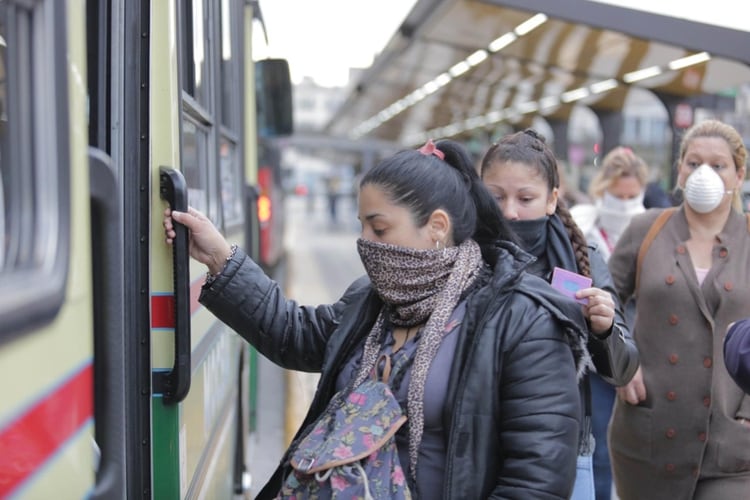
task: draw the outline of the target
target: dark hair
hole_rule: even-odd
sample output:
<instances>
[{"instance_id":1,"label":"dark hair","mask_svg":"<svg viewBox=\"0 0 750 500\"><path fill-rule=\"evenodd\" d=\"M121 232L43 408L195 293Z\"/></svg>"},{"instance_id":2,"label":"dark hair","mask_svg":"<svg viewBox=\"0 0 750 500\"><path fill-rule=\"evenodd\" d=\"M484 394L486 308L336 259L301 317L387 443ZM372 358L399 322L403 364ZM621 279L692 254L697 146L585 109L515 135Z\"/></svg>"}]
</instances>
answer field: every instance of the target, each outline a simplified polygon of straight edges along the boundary
<instances>
[{"instance_id":1,"label":"dark hair","mask_svg":"<svg viewBox=\"0 0 750 500\"><path fill-rule=\"evenodd\" d=\"M365 173L360 183L360 188L366 185L376 185L395 203L410 209L416 226L423 227L436 209L444 209L452 221L453 232L452 239L458 245L468 238L473 238L481 247L485 260L494 265L494 244L499 239L512 239L512 233L493 197L481 181L468 151L459 143L451 140L440 140L434 146L444 154L444 160L433 154L424 154L417 150L404 150L382 161Z\"/></svg>"},{"instance_id":2,"label":"dark hair","mask_svg":"<svg viewBox=\"0 0 750 500\"><path fill-rule=\"evenodd\" d=\"M535 170L547 183L549 192L560 187L560 177L556 158L547 144L544 136L533 129L528 128L522 131L507 135L491 146L482 159L480 171L482 176L494 165L498 163L515 162L527 165ZM563 223L568 233L576 258L579 274L590 277L590 264L586 240L580 229L574 221L562 197L558 197L557 202L556 213Z\"/></svg>"}]
</instances>

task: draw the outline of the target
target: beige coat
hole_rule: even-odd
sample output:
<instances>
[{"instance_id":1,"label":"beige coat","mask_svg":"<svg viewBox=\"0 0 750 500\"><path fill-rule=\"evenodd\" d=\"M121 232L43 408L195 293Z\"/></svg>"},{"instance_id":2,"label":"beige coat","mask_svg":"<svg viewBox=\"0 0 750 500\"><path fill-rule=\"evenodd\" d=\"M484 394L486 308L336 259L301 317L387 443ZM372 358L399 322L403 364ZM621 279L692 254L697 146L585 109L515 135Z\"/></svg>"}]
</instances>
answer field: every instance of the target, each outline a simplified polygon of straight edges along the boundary
<instances>
[{"instance_id":1,"label":"beige coat","mask_svg":"<svg viewBox=\"0 0 750 500\"><path fill-rule=\"evenodd\" d=\"M617 400L609 429L610 451L616 488L621 499L688 499L693 497L698 479L732 476L750 496L750 429L735 421L736 416L750 419L750 399L731 379L725 367L722 346L728 323L750 314L750 238L745 217L733 210L713 249L712 266L700 287L685 245L690 236L684 209L680 208L670 218L653 241L642 265L634 336L639 353L648 399L635 407ZM619 241L608 264L622 303L634 293L636 259L640 245L651 224L662 209L653 209L635 217Z\"/></svg>"}]
</instances>

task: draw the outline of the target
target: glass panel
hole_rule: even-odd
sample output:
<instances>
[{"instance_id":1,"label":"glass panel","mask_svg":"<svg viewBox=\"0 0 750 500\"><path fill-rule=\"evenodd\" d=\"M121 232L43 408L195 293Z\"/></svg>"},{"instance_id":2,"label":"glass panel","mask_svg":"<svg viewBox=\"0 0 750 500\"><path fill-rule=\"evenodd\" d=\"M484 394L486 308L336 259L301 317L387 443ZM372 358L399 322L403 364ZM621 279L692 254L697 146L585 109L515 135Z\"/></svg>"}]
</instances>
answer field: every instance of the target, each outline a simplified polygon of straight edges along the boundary
<instances>
[{"instance_id":1,"label":"glass panel","mask_svg":"<svg viewBox=\"0 0 750 500\"><path fill-rule=\"evenodd\" d=\"M6 25L7 7L6 3L0 3L0 275L5 266L5 260L10 237L8 220L9 212L6 201L8 197L6 193L7 186L4 180L9 177L8 136L8 109L7 58L6 54L7 46L6 38L7 34Z\"/></svg>"},{"instance_id":2,"label":"glass panel","mask_svg":"<svg viewBox=\"0 0 750 500\"><path fill-rule=\"evenodd\" d=\"M234 45L237 38L235 30L236 24L232 18L231 5L230 0L222 0L221 5L221 59L220 64L221 76L221 120L224 125L237 132L239 131L239 118L240 100L237 52Z\"/></svg>"},{"instance_id":3,"label":"glass panel","mask_svg":"<svg viewBox=\"0 0 750 500\"><path fill-rule=\"evenodd\" d=\"M39 212L39 201L32 183L34 176L34 149L32 145L32 127L34 111L29 90L32 80L32 68L35 60L32 56L31 16L28 11L17 9L13 14L13 24L9 23L9 5L0 1L0 73L0 170L0 236L2 240L0 247L0 269L11 271L29 267L36 257L35 252L34 235ZM36 95L37 100L44 95Z\"/></svg>"},{"instance_id":4,"label":"glass panel","mask_svg":"<svg viewBox=\"0 0 750 500\"><path fill-rule=\"evenodd\" d=\"M236 145L225 138L221 138L220 151L220 179L222 207L225 225L228 227L242 222L242 190L243 186L242 177L240 172Z\"/></svg>"},{"instance_id":5,"label":"glass panel","mask_svg":"<svg viewBox=\"0 0 750 500\"><path fill-rule=\"evenodd\" d=\"M204 10L203 0L195 0L192 5L193 54L194 72L194 93L193 97L200 103L207 107L208 101L208 88L207 84L208 70L208 66L206 46L207 41L205 29L206 25Z\"/></svg>"},{"instance_id":6,"label":"glass panel","mask_svg":"<svg viewBox=\"0 0 750 500\"><path fill-rule=\"evenodd\" d=\"M188 189L188 203L194 208L208 215L208 183L207 172L208 168L207 149L208 132L191 121L186 119L183 124L182 172L185 178Z\"/></svg>"},{"instance_id":7,"label":"glass panel","mask_svg":"<svg viewBox=\"0 0 750 500\"><path fill-rule=\"evenodd\" d=\"M64 44L57 43L61 23L50 22L55 11L53 2L7 2L0 0L0 336L14 335L49 320L56 313L63 301L69 249L69 188L68 117L62 113L66 103L65 82L57 82L50 75L64 75L65 55Z\"/></svg>"}]
</instances>

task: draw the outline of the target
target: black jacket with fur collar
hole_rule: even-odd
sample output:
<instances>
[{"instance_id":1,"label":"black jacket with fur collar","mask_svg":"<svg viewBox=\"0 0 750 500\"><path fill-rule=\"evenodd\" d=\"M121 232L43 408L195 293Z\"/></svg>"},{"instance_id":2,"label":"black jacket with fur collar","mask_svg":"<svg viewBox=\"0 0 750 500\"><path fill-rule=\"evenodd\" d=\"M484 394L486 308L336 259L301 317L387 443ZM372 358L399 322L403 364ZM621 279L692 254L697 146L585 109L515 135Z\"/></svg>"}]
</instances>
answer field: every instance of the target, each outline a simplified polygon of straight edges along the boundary
<instances>
[{"instance_id":1,"label":"black jacket with fur collar","mask_svg":"<svg viewBox=\"0 0 750 500\"><path fill-rule=\"evenodd\" d=\"M466 313L460 328L444 412L447 448L443 498L480 499L488 498L549 499L568 498L575 480L581 409L577 382L589 362L586 347L586 324L579 304L560 295L543 280L523 271L531 257L511 244L500 243L496 266L468 296ZM308 413L292 445L296 443L325 408L333 394L338 371L369 332L382 304L365 275L353 283L335 305L303 306L284 297L280 286L269 278L239 249L220 276L201 292L200 301L219 318L256 347L263 355L286 369L322 373ZM274 498L289 470L285 456L276 472L257 498Z\"/></svg>"}]
</instances>

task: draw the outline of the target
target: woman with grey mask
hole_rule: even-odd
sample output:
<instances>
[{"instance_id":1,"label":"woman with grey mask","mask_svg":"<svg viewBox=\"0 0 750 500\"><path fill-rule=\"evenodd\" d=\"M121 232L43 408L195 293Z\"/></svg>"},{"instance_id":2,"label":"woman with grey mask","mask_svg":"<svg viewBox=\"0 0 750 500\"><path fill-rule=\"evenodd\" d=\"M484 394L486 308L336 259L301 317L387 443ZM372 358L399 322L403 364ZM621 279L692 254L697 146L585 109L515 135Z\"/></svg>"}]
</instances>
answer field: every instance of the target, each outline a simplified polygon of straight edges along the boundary
<instances>
[{"instance_id":1,"label":"woman with grey mask","mask_svg":"<svg viewBox=\"0 0 750 500\"><path fill-rule=\"evenodd\" d=\"M622 302L637 295L634 335L642 364L631 382L619 389L609 431L611 458L616 489L620 499L667 498L694 499L747 498L750 487L750 397L735 384L726 370L722 348L727 325L750 314L750 237L747 218L740 212L739 191L746 173L747 152L740 135L733 127L715 120L702 121L685 132L680 145L677 182L684 192L684 202L678 208L654 209L634 217L616 245L608 264ZM640 249L649 232L654 237L646 250Z\"/></svg>"},{"instance_id":2,"label":"woman with grey mask","mask_svg":"<svg viewBox=\"0 0 750 500\"><path fill-rule=\"evenodd\" d=\"M257 498L275 498L292 471L289 457L334 397L381 368L381 361L408 368L391 382L392 390L408 418L396 435L399 460L413 497L429 499L569 498L575 474L580 410L576 382L587 356L580 305L560 295L542 280L523 272L529 257L506 239L512 237L491 195L482 184L464 147L453 141L430 142L420 149L400 152L366 171L360 183L358 215L363 228L356 246L368 275L354 282L335 305L303 306L284 297L282 290L240 249L230 246L203 215L192 209L187 213L166 211L164 221L168 244L175 238L173 220L190 229L192 257L208 266L210 275L200 294L200 302L282 368L321 373L319 383L308 414L275 473Z\"/></svg>"}]
</instances>

